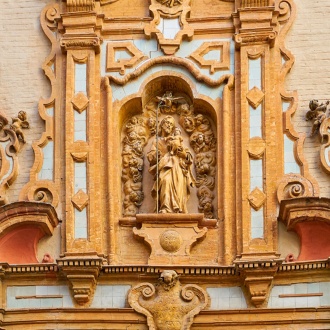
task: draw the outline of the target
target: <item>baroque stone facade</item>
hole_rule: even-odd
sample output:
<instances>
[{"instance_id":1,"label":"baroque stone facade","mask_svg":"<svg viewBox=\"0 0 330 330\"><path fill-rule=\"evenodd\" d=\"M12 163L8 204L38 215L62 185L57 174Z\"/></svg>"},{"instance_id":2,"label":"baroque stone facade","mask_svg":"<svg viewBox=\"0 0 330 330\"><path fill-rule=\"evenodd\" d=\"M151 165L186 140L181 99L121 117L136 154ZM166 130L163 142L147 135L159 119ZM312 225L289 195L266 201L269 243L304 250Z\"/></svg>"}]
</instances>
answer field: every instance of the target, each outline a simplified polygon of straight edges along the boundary
<instances>
[{"instance_id":1,"label":"baroque stone facade","mask_svg":"<svg viewBox=\"0 0 330 330\"><path fill-rule=\"evenodd\" d=\"M330 253L330 193L327 189L329 177L329 95L306 94L309 89L301 88L303 104L293 86L295 52L286 46L300 10L305 11L291 0L142 0L62 0L45 2L38 23L49 42L48 53L39 63L49 84L48 97L40 99L37 107L15 107L4 98L0 98L0 204L0 238L1 310L0 327L4 329L148 329L170 330L224 328L235 329L325 329L329 327L330 303L329 259ZM29 50L33 45L24 44L22 30L13 42ZM14 13L19 9L5 1L6 10ZM312 144L317 148L313 159L306 147ZM33 15L26 9L26 19ZM37 59L27 55L34 64Z\"/></svg>"}]
</instances>

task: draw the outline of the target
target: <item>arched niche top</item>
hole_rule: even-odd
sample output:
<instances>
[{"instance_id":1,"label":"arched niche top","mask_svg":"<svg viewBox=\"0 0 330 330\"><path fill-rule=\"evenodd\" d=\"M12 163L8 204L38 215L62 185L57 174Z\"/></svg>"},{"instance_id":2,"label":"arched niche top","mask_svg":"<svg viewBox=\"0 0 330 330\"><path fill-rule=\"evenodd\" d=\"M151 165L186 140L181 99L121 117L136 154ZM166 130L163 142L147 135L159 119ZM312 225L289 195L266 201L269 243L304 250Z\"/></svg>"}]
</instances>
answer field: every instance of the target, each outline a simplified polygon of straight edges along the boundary
<instances>
[{"instance_id":1,"label":"arched niche top","mask_svg":"<svg viewBox=\"0 0 330 330\"><path fill-rule=\"evenodd\" d=\"M122 128L125 122L130 118L136 115L138 115L142 113L142 109L143 109L141 101L141 97L137 95L130 95L130 96L124 99L124 104L120 107L118 115L118 122L120 130L122 130Z\"/></svg>"},{"instance_id":2,"label":"arched niche top","mask_svg":"<svg viewBox=\"0 0 330 330\"><path fill-rule=\"evenodd\" d=\"M191 104L193 103L193 97L192 86L188 82L188 81L184 79L180 76L174 75L173 73L169 74L169 73L165 71L159 76L150 80L142 86L142 92L141 96L142 100L142 106L144 106L153 98L158 95L162 95L168 91L175 91L175 95L185 95L185 98L188 103Z\"/></svg>"},{"instance_id":3,"label":"arched niche top","mask_svg":"<svg viewBox=\"0 0 330 330\"><path fill-rule=\"evenodd\" d=\"M220 98L215 101L210 98L206 95L198 94L195 89L195 85L191 79L180 73L165 70L165 71L154 73L142 83L138 93L132 94L127 96L119 103L118 110L119 128L121 130L125 122L134 115L142 114L143 110L148 103L157 97L164 95L167 91L171 91L177 96L183 96L187 104L195 106L196 113L201 113L210 116L216 125L218 125L222 106L222 102Z\"/></svg>"},{"instance_id":4,"label":"arched niche top","mask_svg":"<svg viewBox=\"0 0 330 330\"><path fill-rule=\"evenodd\" d=\"M330 242L328 238L330 234L330 198L306 197L299 197L297 198L288 199L280 201L280 207L278 219L286 225L288 231L293 231L297 233L300 239L300 254L297 259L299 261L310 260L327 259L330 254Z\"/></svg>"},{"instance_id":5,"label":"arched niche top","mask_svg":"<svg viewBox=\"0 0 330 330\"><path fill-rule=\"evenodd\" d=\"M0 238L8 232L13 230L18 227L27 225L40 228L44 235L52 235L54 230L58 226L59 222L56 211L52 205L46 203L32 202L17 202L5 205L0 208Z\"/></svg>"},{"instance_id":6,"label":"arched niche top","mask_svg":"<svg viewBox=\"0 0 330 330\"><path fill-rule=\"evenodd\" d=\"M36 253L38 241L46 235L50 236L59 222L55 209L50 204L33 202L18 202L14 203L8 204L0 208L0 261L5 262L19 264L34 263L38 263Z\"/></svg>"}]
</instances>

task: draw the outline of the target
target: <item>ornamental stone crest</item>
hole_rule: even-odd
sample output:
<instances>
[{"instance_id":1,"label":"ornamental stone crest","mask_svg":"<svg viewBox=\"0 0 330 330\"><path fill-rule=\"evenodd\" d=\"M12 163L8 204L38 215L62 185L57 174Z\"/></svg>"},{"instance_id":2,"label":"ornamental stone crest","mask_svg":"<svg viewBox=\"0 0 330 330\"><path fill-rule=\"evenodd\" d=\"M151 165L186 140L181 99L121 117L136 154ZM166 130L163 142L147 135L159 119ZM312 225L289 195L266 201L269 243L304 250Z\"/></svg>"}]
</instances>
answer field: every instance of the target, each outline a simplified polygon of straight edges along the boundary
<instances>
[{"instance_id":1,"label":"ornamental stone crest","mask_svg":"<svg viewBox=\"0 0 330 330\"><path fill-rule=\"evenodd\" d=\"M144 314L147 318L147 322L150 330L181 330L190 329L194 316L198 314L201 310L205 308L208 302L208 297L206 292L198 286L193 284L189 284L182 287L180 283L178 274L172 270L166 270L161 273L157 286L149 283L142 283L132 288L128 296L128 301L132 308L138 312Z\"/></svg>"}]
</instances>

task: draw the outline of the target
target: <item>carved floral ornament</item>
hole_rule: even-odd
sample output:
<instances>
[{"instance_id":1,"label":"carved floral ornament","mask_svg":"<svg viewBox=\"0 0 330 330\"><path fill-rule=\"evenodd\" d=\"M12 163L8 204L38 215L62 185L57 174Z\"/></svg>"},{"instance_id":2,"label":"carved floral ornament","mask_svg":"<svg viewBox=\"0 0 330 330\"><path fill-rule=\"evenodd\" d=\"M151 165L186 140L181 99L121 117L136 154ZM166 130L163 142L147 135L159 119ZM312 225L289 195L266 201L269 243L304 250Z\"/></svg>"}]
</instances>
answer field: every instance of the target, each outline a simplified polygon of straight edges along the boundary
<instances>
[{"instance_id":1,"label":"carved floral ornament","mask_svg":"<svg viewBox=\"0 0 330 330\"><path fill-rule=\"evenodd\" d=\"M306 113L306 121L311 121L312 123L311 133L310 133L309 137L312 138L317 135L319 135L321 139L320 158L323 169L328 173L330 173L330 120L330 113L328 108L330 101L328 100L323 103L315 99L314 99L309 102L309 109Z\"/></svg>"},{"instance_id":2,"label":"carved floral ornament","mask_svg":"<svg viewBox=\"0 0 330 330\"><path fill-rule=\"evenodd\" d=\"M12 183L16 180L18 173L18 163L17 154L21 149L21 148L26 142L25 137L23 130L29 128L29 123L27 120L27 116L25 111L19 111L18 115L12 118L12 122L10 123L6 116L0 112L0 162L0 205L6 204L5 192Z\"/></svg>"},{"instance_id":3,"label":"carved floral ornament","mask_svg":"<svg viewBox=\"0 0 330 330\"><path fill-rule=\"evenodd\" d=\"M124 135L122 141L122 171L123 193L123 217L131 217L137 214L145 198L152 196L155 202L154 213L188 213L187 204L191 193L197 194L199 212L204 213L205 218L214 218L213 207L216 170L216 140L213 128L210 120L206 115L196 112L186 96L177 96L168 90L164 95L155 97L147 103L143 110L143 114L131 117L124 126ZM144 183L147 175L152 175L154 182L147 192ZM144 171L144 167L148 167L148 171Z\"/></svg>"}]
</instances>

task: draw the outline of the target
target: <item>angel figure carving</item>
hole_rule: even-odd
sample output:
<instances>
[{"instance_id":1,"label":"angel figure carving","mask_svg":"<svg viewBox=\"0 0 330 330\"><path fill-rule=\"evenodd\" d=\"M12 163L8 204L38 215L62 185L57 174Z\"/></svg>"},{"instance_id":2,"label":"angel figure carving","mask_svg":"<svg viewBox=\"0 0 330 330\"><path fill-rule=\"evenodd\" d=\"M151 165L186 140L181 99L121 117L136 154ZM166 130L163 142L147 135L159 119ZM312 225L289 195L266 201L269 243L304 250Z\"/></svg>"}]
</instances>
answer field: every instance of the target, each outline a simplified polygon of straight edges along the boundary
<instances>
[{"instance_id":1,"label":"angel figure carving","mask_svg":"<svg viewBox=\"0 0 330 330\"><path fill-rule=\"evenodd\" d=\"M320 105L318 100L314 99L310 101L309 106L310 110L306 112L306 121L313 120L313 124L311 134L310 132L310 137L314 136L319 130L320 127L322 123L327 116L326 114L327 106L330 102L328 100L325 104L321 103Z\"/></svg>"},{"instance_id":2,"label":"angel figure carving","mask_svg":"<svg viewBox=\"0 0 330 330\"><path fill-rule=\"evenodd\" d=\"M188 213L187 208L187 203L190 193L190 188L195 184L195 180L191 171L191 167L193 162L193 158L191 152L183 144L183 140L180 135L181 133L179 129L175 127L175 119L171 116L166 116L161 122L159 128L159 137L154 142L147 156L150 164L149 172L154 175L155 182L152 191L152 196L157 202L156 210L160 213Z\"/></svg>"},{"instance_id":3,"label":"angel figure carving","mask_svg":"<svg viewBox=\"0 0 330 330\"><path fill-rule=\"evenodd\" d=\"M172 93L173 92L168 91L161 97L157 96L156 98L159 102L159 108L160 108L166 113L175 112L176 110L177 109L173 108L173 103L185 99L182 97L174 97Z\"/></svg>"},{"instance_id":4,"label":"angel figure carving","mask_svg":"<svg viewBox=\"0 0 330 330\"><path fill-rule=\"evenodd\" d=\"M12 123L10 126L11 128L15 133L18 139L20 139L23 143L27 143L26 142L22 129L26 129L29 128L29 123L27 120L27 116L25 111L19 111L18 116L14 118L12 118Z\"/></svg>"}]
</instances>

